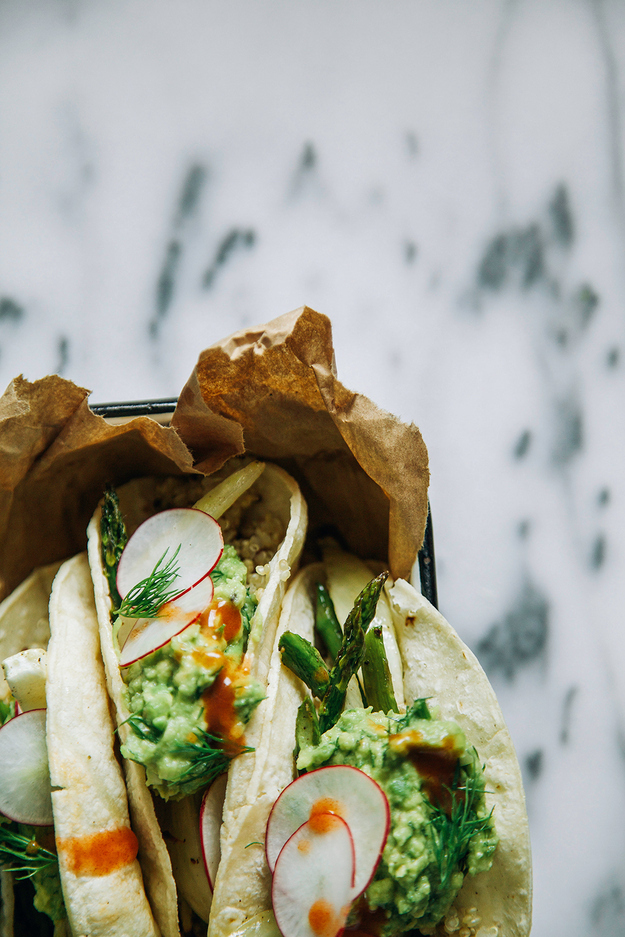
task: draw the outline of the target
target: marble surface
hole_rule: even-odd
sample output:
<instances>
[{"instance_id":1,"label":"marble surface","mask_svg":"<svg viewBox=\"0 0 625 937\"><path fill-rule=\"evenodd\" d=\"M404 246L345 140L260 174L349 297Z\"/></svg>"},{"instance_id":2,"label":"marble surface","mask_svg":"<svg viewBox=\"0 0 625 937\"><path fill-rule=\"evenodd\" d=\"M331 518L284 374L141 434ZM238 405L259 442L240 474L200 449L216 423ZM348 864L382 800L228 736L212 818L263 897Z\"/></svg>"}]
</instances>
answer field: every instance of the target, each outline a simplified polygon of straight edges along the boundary
<instances>
[{"instance_id":1,"label":"marble surface","mask_svg":"<svg viewBox=\"0 0 625 937\"><path fill-rule=\"evenodd\" d=\"M535 937L609 937L625 933L625 369L625 137L625 6L615 0L386 0L230 0L110 0L5 0L0 6L0 384L22 371L30 380L55 371L92 389L95 402L176 395L203 347L241 326L260 323L306 303L333 318L339 374L343 382L420 426L429 447L441 609L480 657L500 696L527 782L535 868Z\"/></svg>"}]
</instances>

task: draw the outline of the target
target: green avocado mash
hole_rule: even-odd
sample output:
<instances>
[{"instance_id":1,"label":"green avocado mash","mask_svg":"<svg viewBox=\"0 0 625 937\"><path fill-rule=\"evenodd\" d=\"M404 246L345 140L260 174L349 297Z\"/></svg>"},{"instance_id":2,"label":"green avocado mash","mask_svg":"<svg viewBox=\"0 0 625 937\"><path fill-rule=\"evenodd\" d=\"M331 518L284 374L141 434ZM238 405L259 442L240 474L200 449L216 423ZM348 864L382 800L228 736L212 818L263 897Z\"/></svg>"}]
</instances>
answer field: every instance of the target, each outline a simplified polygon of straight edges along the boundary
<instances>
[{"instance_id":1,"label":"green avocado mash","mask_svg":"<svg viewBox=\"0 0 625 937\"><path fill-rule=\"evenodd\" d=\"M211 574L215 589L210 612L162 647L124 670L123 675L127 688L130 734L121 748L123 756L145 765L148 782L166 799L178 799L206 785L227 768L229 758L241 748L239 738L254 709L264 697L264 690L240 668L256 603L246 586L247 569L232 546L226 545L221 559ZM225 699L225 688L231 695L221 707L226 711L211 718L211 698ZM233 612L236 616L236 628L227 626ZM221 743L222 738L231 745L229 753Z\"/></svg>"},{"instance_id":2,"label":"green avocado mash","mask_svg":"<svg viewBox=\"0 0 625 937\"><path fill-rule=\"evenodd\" d=\"M322 735L319 744L302 746L297 761L298 770L309 770L326 765L347 764L360 768L380 785L388 798L391 812L391 826L385 848L373 880L365 892L365 901L357 902L347 923L357 926L366 922L367 915L376 912L376 921L382 914L384 921L380 933L381 937L391 937L418 928L430 929L446 914L462 885L465 874L473 875L490 868L498 840L492 819L485 808L482 772L474 749L467 749L464 735L456 723L431 717L425 700L417 700L405 716L385 715L367 708L344 711L335 725Z\"/></svg>"}]
</instances>

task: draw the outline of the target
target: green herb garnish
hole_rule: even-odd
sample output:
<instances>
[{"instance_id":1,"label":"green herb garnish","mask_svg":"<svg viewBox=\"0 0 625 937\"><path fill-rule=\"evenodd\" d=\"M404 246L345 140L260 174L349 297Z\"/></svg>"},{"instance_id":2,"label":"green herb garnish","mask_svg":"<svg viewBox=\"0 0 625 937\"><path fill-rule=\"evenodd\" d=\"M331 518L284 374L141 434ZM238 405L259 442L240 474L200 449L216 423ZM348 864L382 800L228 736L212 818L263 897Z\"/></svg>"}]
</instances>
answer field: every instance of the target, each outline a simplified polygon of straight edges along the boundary
<instances>
[{"instance_id":1,"label":"green herb garnish","mask_svg":"<svg viewBox=\"0 0 625 937\"><path fill-rule=\"evenodd\" d=\"M223 746L224 740L208 732L196 730L197 741L177 745L175 750L180 754L192 760L192 764L188 767L180 777L178 781L191 781L201 779L207 786L219 776L226 771L232 758L240 754L252 752L253 748L245 746L238 746L230 753L218 746Z\"/></svg>"},{"instance_id":2,"label":"green herb garnish","mask_svg":"<svg viewBox=\"0 0 625 937\"><path fill-rule=\"evenodd\" d=\"M5 871L14 872L18 880L31 878L37 873L50 866L56 865L58 861L57 856L38 843L35 838L22 835L11 825L0 825L0 867Z\"/></svg>"},{"instance_id":3,"label":"green herb garnish","mask_svg":"<svg viewBox=\"0 0 625 937\"><path fill-rule=\"evenodd\" d=\"M431 814L429 828L442 889L446 888L453 873L459 866L463 871L463 863L466 857L471 839L490 825L493 811L484 817L478 817L476 811L483 794L483 786L481 780L473 770L464 770L465 780L464 785L460 784L460 770L458 770L451 788L447 788L451 801L451 810L449 814L438 805L426 801ZM478 758L474 748L472 757Z\"/></svg>"},{"instance_id":4,"label":"green herb garnish","mask_svg":"<svg viewBox=\"0 0 625 937\"><path fill-rule=\"evenodd\" d=\"M179 576L179 568L175 561L181 548L180 544L171 558L165 563L169 547L163 554L157 562L149 576L142 580L130 589L118 609L118 615L129 618L156 618L163 605L179 594L180 590L170 588L173 583Z\"/></svg>"},{"instance_id":5,"label":"green herb garnish","mask_svg":"<svg viewBox=\"0 0 625 937\"><path fill-rule=\"evenodd\" d=\"M133 714L125 720L120 725L129 725L137 736L144 741L149 741L156 744L160 738L160 734L137 714Z\"/></svg>"}]
</instances>

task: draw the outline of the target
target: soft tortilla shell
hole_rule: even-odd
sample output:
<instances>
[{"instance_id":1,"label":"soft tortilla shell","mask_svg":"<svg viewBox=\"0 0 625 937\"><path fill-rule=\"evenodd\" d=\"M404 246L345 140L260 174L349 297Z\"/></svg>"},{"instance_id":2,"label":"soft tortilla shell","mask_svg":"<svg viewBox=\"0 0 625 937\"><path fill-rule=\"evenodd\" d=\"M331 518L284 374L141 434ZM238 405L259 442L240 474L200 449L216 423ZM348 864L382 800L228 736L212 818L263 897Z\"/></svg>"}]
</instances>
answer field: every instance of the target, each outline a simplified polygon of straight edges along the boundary
<instances>
[{"instance_id":1,"label":"soft tortilla shell","mask_svg":"<svg viewBox=\"0 0 625 937\"><path fill-rule=\"evenodd\" d=\"M47 648L50 633L48 615L48 606L52 582L61 564L57 562L47 566L37 568L6 598L0 604L0 661L29 648L36 647ZM0 666L0 699L7 699L11 693Z\"/></svg>"},{"instance_id":2,"label":"soft tortilla shell","mask_svg":"<svg viewBox=\"0 0 625 937\"><path fill-rule=\"evenodd\" d=\"M487 808L492 809L499 841L491 870L474 877L468 876L454 904L459 908L477 907L482 927L497 927L501 937L526 937L530 932L532 892L530 839L522 780L514 747L494 692L477 659L439 612L407 582L398 579L389 591L395 627L404 667L404 685L407 701L423 696L439 709L441 717L455 720L464 731L469 744L474 745L484 766Z\"/></svg>"},{"instance_id":3,"label":"soft tortilla shell","mask_svg":"<svg viewBox=\"0 0 625 937\"><path fill-rule=\"evenodd\" d=\"M295 773L293 754L297 709L307 693L303 683L282 665L278 647L278 639L285 630L291 630L312 641L313 637L314 617L307 593L318 572L319 566L309 566L297 574L284 600L277 629L274 634L267 681L267 697L249 724L246 741L256 747L255 752L241 756L232 763L226 792L221 837L221 858L216 879L210 920L209 937L225 937L259 912L271 909L271 875L267 865L263 845L269 813L280 792L293 780Z\"/></svg>"},{"instance_id":4,"label":"soft tortilla shell","mask_svg":"<svg viewBox=\"0 0 625 937\"><path fill-rule=\"evenodd\" d=\"M280 547L271 561L269 578L253 619L248 654L251 675L262 682L266 681L282 601L291 569L296 566L305 540L307 517L306 504L296 483L285 471L276 466L266 465L265 470L256 482L265 506L281 518L286 532ZM151 796L146 784L144 767L126 760L124 766L134 828L140 842L140 857L150 901L164 937L174 937L179 933L176 891L170 858L163 840ZM129 730L122 724L130 716L125 701L125 687L113 641L110 621L111 603L107 580L102 569L99 508L88 528L89 555L99 620L101 645L110 695L115 707L120 739L124 741ZM120 489L120 501L127 501L129 491L138 506L132 524L137 524L155 510L153 493L158 482L153 479L141 479L129 483L127 493ZM245 791L253 770L254 755L237 758L230 767L229 786L234 783L241 803L241 792ZM265 702L256 710L246 734L248 742L255 730L254 725L263 723ZM206 483L209 487L216 482L207 478Z\"/></svg>"},{"instance_id":5,"label":"soft tortilla shell","mask_svg":"<svg viewBox=\"0 0 625 937\"><path fill-rule=\"evenodd\" d=\"M55 579L50 602L51 637L48 649L47 709L47 737L55 830L65 905L72 930L77 935L92 937L158 937L159 933L145 895L139 863L135 860L108 874L100 875L81 875L69 869L63 841L129 826L126 792L121 770L114 754L114 738L103 667L99 651L98 627L87 556L83 554L65 563Z\"/></svg>"}]
</instances>

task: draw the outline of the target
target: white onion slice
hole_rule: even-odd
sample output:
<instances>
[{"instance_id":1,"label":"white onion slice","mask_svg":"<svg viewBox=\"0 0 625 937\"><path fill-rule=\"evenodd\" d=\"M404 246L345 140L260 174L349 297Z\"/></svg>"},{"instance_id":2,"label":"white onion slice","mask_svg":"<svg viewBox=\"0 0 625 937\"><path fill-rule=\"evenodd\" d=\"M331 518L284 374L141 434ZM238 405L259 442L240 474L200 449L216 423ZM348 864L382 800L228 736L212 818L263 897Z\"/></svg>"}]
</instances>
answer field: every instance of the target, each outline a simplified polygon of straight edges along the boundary
<instances>
[{"instance_id":1,"label":"white onion slice","mask_svg":"<svg viewBox=\"0 0 625 937\"><path fill-rule=\"evenodd\" d=\"M220 845L220 834L227 781L227 774L223 774L212 783L203 796L200 812L200 835L205 869L211 888L213 889L221 854Z\"/></svg>"}]
</instances>

